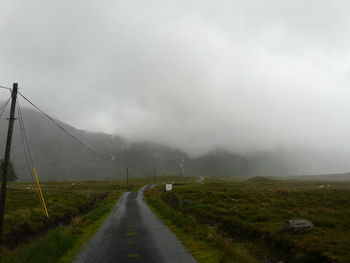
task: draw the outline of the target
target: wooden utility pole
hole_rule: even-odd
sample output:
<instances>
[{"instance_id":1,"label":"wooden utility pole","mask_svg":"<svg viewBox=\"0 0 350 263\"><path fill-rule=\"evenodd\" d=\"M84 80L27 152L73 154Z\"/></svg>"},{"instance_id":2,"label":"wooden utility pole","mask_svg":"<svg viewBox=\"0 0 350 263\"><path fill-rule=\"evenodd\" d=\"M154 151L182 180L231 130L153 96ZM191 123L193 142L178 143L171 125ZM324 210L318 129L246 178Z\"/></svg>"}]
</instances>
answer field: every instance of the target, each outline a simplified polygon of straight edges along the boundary
<instances>
[{"instance_id":1,"label":"wooden utility pole","mask_svg":"<svg viewBox=\"0 0 350 263\"><path fill-rule=\"evenodd\" d=\"M156 184L156 168L154 168L154 184Z\"/></svg>"},{"instance_id":2,"label":"wooden utility pole","mask_svg":"<svg viewBox=\"0 0 350 263\"><path fill-rule=\"evenodd\" d=\"M127 165L126 176L126 184L128 188L129 182L129 168Z\"/></svg>"},{"instance_id":3,"label":"wooden utility pole","mask_svg":"<svg viewBox=\"0 0 350 263\"><path fill-rule=\"evenodd\" d=\"M17 97L18 85L19 84L15 83L13 84L12 95L11 106L7 137L5 152L4 160L1 167L2 173L1 187L0 198L0 241L1 243L3 232L3 228L5 208L6 196L7 185L8 175L8 169L10 161L11 145L12 141L12 137L15 118L15 113L16 103Z\"/></svg>"}]
</instances>

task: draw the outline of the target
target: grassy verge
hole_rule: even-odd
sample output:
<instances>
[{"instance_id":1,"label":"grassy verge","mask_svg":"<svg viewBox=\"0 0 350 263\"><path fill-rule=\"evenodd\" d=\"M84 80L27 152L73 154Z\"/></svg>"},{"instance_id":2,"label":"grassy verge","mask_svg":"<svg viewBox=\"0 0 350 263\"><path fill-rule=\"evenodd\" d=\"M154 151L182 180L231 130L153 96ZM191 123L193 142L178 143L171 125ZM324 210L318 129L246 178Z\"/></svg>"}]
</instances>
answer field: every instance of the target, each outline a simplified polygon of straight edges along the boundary
<instances>
[{"instance_id":1,"label":"grassy verge","mask_svg":"<svg viewBox=\"0 0 350 263\"><path fill-rule=\"evenodd\" d=\"M63 182L43 182L42 187L50 217L46 218L43 214L35 194L33 186L28 183L10 183L8 191L3 240L2 246L0 246L0 263L31 262L58 262L65 263L70 262L83 246L94 234L110 213L122 193L126 191L134 191L143 185L154 182L153 177L142 177L140 178L130 178L128 187L125 181L85 181ZM159 180L174 180L178 177L159 177Z\"/></svg>"},{"instance_id":2,"label":"grassy verge","mask_svg":"<svg viewBox=\"0 0 350 263\"><path fill-rule=\"evenodd\" d=\"M245 182L213 182L202 184L186 184L175 186L173 191L168 192L157 190L152 194L178 213L194 218L197 223L213 227L223 236L228 236L233 243L244 244L244 248L248 247L248 251L262 262L275 262L279 261L297 263L322 262L350 262L350 250L346 247L350 240L350 229L349 225L350 215L350 182L319 182L266 180L262 178L254 178ZM310 220L314 225L312 229L301 231L287 231L284 227L285 222L294 218L304 218Z\"/></svg>"},{"instance_id":3,"label":"grassy verge","mask_svg":"<svg viewBox=\"0 0 350 263\"><path fill-rule=\"evenodd\" d=\"M45 217L38 201L35 191L31 185L27 183L12 183L9 185L5 215L5 219L3 239L3 245L8 249L14 249L20 245L25 243L29 243L34 239L46 233L50 229L55 227L69 224L72 219L83 215L99 206L109 195L115 191L124 191L125 187L118 182L78 181L80 182L60 182L50 183L48 182L42 183L42 187L49 214L49 218Z\"/></svg>"},{"instance_id":4,"label":"grassy verge","mask_svg":"<svg viewBox=\"0 0 350 263\"><path fill-rule=\"evenodd\" d=\"M222 235L213 227L198 224L194 218L179 212L168 205L160 198L159 189L148 189L145 195L145 199L155 213L161 218L183 243L196 259L201 263L227 263L231 262L250 263L258 262L250 255L249 250L242 244L234 243L228 238Z\"/></svg>"},{"instance_id":5,"label":"grassy verge","mask_svg":"<svg viewBox=\"0 0 350 263\"><path fill-rule=\"evenodd\" d=\"M1 263L17 263L21 262L32 263L56 262L65 263L71 262L75 255L79 252L82 247L94 234L102 223L110 213L122 192L123 191L116 191L111 194L97 207L85 215L76 217L72 219L71 224L51 230L45 235L32 242L29 244L20 246L15 250L10 251L3 248L1 258Z\"/></svg>"}]
</instances>

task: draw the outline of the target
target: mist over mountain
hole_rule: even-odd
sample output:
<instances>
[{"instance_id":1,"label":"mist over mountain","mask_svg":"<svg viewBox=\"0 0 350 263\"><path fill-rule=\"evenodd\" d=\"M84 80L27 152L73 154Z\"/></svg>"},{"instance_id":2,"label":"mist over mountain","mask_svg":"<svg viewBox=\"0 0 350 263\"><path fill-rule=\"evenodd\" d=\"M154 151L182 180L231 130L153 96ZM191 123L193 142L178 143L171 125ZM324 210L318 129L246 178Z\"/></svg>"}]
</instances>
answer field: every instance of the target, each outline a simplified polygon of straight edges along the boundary
<instances>
[{"instance_id":1,"label":"mist over mountain","mask_svg":"<svg viewBox=\"0 0 350 263\"><path fill-rule=\"evenodd\" d=\"M59 121L59 123L82 142L93 149L108 161L103 160L83 147L40 113L30 109L23 108L23 117L26 133L34 163L42 180L71 180L102 179L115 179L125 177L126 167L131 167L130 176L140 176L153 175L155 169L158 174L206 175L244 176L249 173L249 162L245 157L235 154L218 150L196 157L191 157L181 150L150 142L130 142L118 136L108 134L91 132L76 129ZM27 167L20 132L19 124L16 120L13 139L12 160L20 180L31 180ZM0 119L0 147L2 155L6 137L7 123L6 119Z\"/></svg>"},{"instance_id":2,"label":"mist over mountain","mask_svg":"<svg viewBox=\"0 0 350 263\"><path fill-rule=\"evenodd\" d=\"M20 91L47 112L69 124L81 129L118 135L131 141L148 141L180 149L194 158L216 149L237 153L264 166L253 170L267 172L273 167L275 172L286 170L290 173L315 173L344 172L350 170L349 104L350 67L348 58L350 53L349 16L350 1L317 1L313 0L295 1L228 1L146 1L142 2L124 1L71 1L65 0L50 2L43 0L31 1L7 0L2 3L0 12L2 39L0 43L0 85L10 87L14 81L19 83ZM8 91L1 92L0 100L6 99ZM279 162L271 168L270 162Z\"/></svg>"},{"instance_id":3,"label":"mist over mountain","mask_svg":"<svg viewBox=\"0 0 350 263\"><path fill-rule=\"evenodd\" d=\"M125 178L126 166L130 167L130 176L153 176L154 168L158 174L173 174L189 176L251 176L262 175L279 176L345 173L349 171L347 157L342 155L334 156L331 152L327 155L300 151L289 151L282 149L272 152L256 152L252 154L247 154L220 149L213 149L201 155L191 155L180 149L149 141L131 141L116 135L80 130L57 120L62 126L86 145L101 155L104 159L93 154L82 146L40 113L28 108L23 108L23 116L26 133L34 163L42 180L86 180L91 179L96 180ZM19 122L16 120L14 132L11 157L20 180L32 180L27 168L20 132ZM3 117L0 121L0 153L3 154L8 122ZM9 112L5 112L6 117Z\"/></svg>"}]
</instances>

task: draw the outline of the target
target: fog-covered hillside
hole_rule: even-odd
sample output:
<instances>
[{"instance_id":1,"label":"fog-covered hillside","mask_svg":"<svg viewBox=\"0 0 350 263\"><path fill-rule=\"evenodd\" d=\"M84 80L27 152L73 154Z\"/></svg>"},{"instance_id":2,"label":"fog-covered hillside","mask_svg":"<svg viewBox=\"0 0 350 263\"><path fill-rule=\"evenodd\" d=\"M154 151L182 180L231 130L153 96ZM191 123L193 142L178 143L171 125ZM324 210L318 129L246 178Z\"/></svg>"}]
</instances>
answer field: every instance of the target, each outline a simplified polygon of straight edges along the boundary
<instances>
[{"instance_id":1,"label":"fog-covered hillside","mask_svg":"<svg viewBox=\"0 0 350 263\"><path fill-rule=\"evenodd\" d=\"M207 175L245 176L249 171L248 162L244 157L222 151L213 151L200 157L192 158L180 150L148 142L131 143L119 137L101 133L94 133L76 129L66 124L60 123L81 141L102 155L108 162L103 160L87 150L42 115L34 110L23 108L23 117L27 136L34 163L42 180L71 180L94 179L112 179L124 177L127 165L131 167L131 176L152 175L155 167L159 174ZM12 159L20 180L30 180L30 176L27 171L24 153L20 135L19 123L16 121L13 140ZM1 155L3 153L7 127L7 121L3 117L0 122L0 139Z\"/></svg>"},{"instance_id":2,"label":"fog-covered hillside","mask_svg":"<svg viewBox=\"0 0 350 263\"><path fill-rule=\"evenodd\" d=\"M320 156L310 155L306 162L305 155L288 152L263 152L247 155L231 153L223 150L213 150L203 155L192 157L181 150L150 142L130 142L116 135L97 133L80 130L58 121L61 125L85 144L93 149L103 157L102 159L87 150L40 113L31 109L23 108L23 116L27 136L35 167L37 168L41 179L46 180L118 179L125 176L127 166L131 167L130 176L141 176L152 175L155 168L158 174L178 174L188 176L193 175L198 176L202 175L207 176L252 176L261 175L284 176L302 174L321 174L323 170L327 171L327 167L333 167L329 162L331 158L323 157L321 166L318 160ZM27 170L23 148L21 140L19 123L16 119L13 140L12 159L20 180L31 180L30 175ZM0 120L0 146L1 158L3 154L8 121L3 117L8 116L6 112ZM315 167L323 169L321 170L313 169L313 162ZM347 171L345 166L343 172ZM337 167L341 167L338 163Z\"/></svg>"}]
</instances>

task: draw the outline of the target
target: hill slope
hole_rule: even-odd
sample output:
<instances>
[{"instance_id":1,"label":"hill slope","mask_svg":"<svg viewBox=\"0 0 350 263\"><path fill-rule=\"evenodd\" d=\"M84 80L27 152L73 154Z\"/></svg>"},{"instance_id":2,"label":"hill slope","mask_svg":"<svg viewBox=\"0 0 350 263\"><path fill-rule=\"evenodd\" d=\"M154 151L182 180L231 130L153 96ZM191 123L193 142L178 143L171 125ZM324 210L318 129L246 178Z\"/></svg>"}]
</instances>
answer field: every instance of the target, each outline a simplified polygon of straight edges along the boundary
<instances>
[{"instance_id":1,"label":"hill slope","mask_svg":"<svg viewBox=\"0 0 350 263\"><path fill-rule=\"evenodd\" d=\"M108 134L89 132L77 129L61 122L59 123L63 126L88 146L94 149L111 162L106 162L85 149L39 113L30 109L24 108L23 113L25 127L34 162L42 180L76 180L99 179L114 179L124 177L126 166L131 166L131 176L152 175L155 167L160 174L208 175L216 175L241 176L247 174L248 168L248 162L244 157L221 151L214 151L193 159L182 151L165 146L147 142L137 143L131 143L119 137ZM30 180L30 175L27 170L24 153L21 141L19 125L16 120L13 141L12 159L20 180ZM0 154L3 155L7 123L6 119L0 119Z\"/></svg>"}]
</instances>

